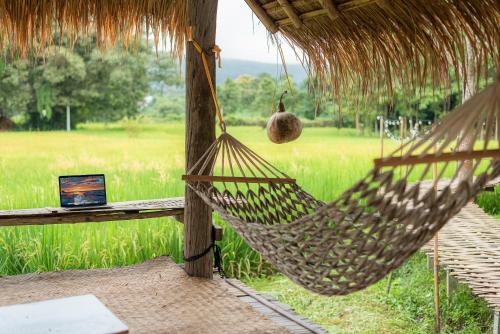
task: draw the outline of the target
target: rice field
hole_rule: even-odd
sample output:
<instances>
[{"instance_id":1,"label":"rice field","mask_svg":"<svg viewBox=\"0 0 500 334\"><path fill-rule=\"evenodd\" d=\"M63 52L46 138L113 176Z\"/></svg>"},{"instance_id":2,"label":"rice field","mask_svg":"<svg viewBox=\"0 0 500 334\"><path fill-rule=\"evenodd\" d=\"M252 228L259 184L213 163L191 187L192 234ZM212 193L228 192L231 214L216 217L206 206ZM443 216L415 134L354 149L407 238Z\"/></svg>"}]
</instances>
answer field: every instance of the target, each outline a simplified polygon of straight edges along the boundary
<instances>
[{"instance_id":1,"label":"rice field","mask_svg":"<svg viewBox=\"0 0 500 334\"><path fill-rule=\"evenodd\" d=\"M181 124L161 125L144 125L114 124L109 126L98 124L86 126L76 132L18 132L0 133L0 209L7 209L59 206L57 177L61 175L95 173L106 173L108 201L119 201L183 196L184 185L180 178L184 168L184 130ZM137 221L114 222L74 225L9 228L0 228L0 275L9 275L37 271L120 266L139 262L165 253L180 261L182 254L182 225L168 218ZM371 166L371 160L379 151L378 139L357 137L353 131L327 128L305 130L303 136L296 142L284 145L274 145L269 142L263 129L255 127L234 127L231 133L283 170L297 178L300 183L315 196L324 200L332 199L366 173ZM226 270L229 274L244 277L251 275L267 274L269 270L258 255L254 253L231 230L227 230L222 245Z\"/></svg>"}]
</instances>

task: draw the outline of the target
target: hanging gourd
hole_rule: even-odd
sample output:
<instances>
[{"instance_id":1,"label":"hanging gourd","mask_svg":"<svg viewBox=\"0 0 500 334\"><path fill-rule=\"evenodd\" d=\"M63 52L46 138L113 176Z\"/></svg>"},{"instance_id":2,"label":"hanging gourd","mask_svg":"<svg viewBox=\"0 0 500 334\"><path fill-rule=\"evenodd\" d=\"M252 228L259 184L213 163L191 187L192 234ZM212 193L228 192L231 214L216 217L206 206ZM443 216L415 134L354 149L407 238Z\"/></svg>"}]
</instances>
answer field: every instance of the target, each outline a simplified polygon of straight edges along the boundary
<instances>
[{"instance_id":1,"label":"hanging gourd","mask_svg":"<svg viewBox=\"0 0 500 334\"><path fill-rule=\"evenodd\" d=\"M267 124L267 134L269 139L274 143L279 144L286 143L292 141L296 139L301 135L302 129L302 124L298 117L297 117L292 113L286 111L282 100L284 95L287 94L287 90L281 95L279 103L278 111L272 115Z\"/></svg>"}]
</instances>

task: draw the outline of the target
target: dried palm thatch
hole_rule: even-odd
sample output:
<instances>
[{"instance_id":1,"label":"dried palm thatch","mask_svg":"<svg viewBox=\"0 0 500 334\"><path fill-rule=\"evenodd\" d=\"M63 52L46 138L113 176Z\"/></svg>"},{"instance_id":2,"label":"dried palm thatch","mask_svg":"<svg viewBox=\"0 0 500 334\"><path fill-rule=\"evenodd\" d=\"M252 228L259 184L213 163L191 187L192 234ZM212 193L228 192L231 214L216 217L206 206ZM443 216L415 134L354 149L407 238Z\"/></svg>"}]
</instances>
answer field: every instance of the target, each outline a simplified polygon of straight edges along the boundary
<instances>
[{"instance_id":1,"label":"dried palm thatch","mask_svg":"<svg viewBox=\"0 0 500 334\"><path fill-rule=\"evenodd\" d=\"M297 46L305 52L307 65L316 72L321 82L328 82L327 78L331 78L331 90L336 98L343 93L359 93L364 96L371 92L382 91L391 95L394 85L398 84L408 89L424 86L429 80L434 87L446 87L451 82L450 73L465 73L467 53L466 39L470 39L472 58L477 66L476 76L484 75L489 61L497 68L499 62L500 32L500 3L496 0L300 0L245 0L271 33L279 32L292 46Z\"/></svg>"},{"instance_id":2,"label":"dried palm thatch","mask_svg":"<svg viewBox=\"0 0 500 334\"><path fill-rule=\"evenodd\" d=\"M293 46L303 50L306 56L304 62L318 79L324 89L328 88L338 100L341 95L366 95L378 91L391 95L395 84L410 89L423 86L429 81L436 87L446 87L451 82L450 73L466 73L465 68L469 59L477 65L476 76L484 75L489 61L495 68L499 65L500 29L500 3L495 0L245 0L270 32L279 34ZM47 45L54 44L53 32L64 33L74 39L80 34L96 33L99 45L104 46L115 43L119 39L127 47L145 32L154 36L156 46L160 41L170 39L176 56L181 57L188 24L187 19L187 8L190 0L16 0L0 0L0 48L8 48L11 56L26 57L30 52L43 53ZM467 38L472 46L470 51L471 57L467 58Z\"/></svg>"},{"instance_id":3,"label":"dried palm thatch","mask_svg":"<svg viewBox=\"0 0 500 334\"><path fill-rule=\"evenodd\" d=\"M153 35L156 46L162 41L170 40L173 47L173 53L177 56L181 56L184 45L187 11L187 0L87 0L0 0L0 48L8 48L9 54L14 57L27 57L32 51L36 54L44 53L47 46L54 44L54 33L64 34L72 41L79 36L95 33L98 45L102 47L113 45L120 39L125 47L132 45L137 39L142 37L144 33Z\"/></svg>"}]
</instances>

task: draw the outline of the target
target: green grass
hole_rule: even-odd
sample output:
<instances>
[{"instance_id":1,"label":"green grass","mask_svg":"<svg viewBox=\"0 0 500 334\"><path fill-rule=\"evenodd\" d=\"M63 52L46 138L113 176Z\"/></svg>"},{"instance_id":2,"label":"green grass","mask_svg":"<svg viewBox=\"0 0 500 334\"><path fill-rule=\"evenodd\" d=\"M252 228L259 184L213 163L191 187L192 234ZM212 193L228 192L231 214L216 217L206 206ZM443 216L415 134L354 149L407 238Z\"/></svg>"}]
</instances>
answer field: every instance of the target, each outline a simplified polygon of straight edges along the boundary
<instances>
[{"instance_id":1,"label":"green grass","mask_svg":"<svg viewBox=\"0 0 500 334\"><path fill-rule=\"evenodd\" d=\"M272 294L280 301L292 306L297 312L313 320L332 333L374 333L404 333L421 334L434 332L434 306L433 273L428 270L424 254L418 253L405 263L401 268L394 272L390 293L387 294L388 279L386 278L364 290L346 296L334 297L321 296L310 292L292 283L285 277L278 275L272 277L249 280L245 282L260 292ZM440 297L442 328L442 333L461 334L491 333L492 315L484 300L473 296L469 288L464 285L460 284L449 301L446 297L445 273L440 271Z\"/></svg>"},{"instance_id":2,"label":"green grass","mask_svg":"<svg viewBox=\"0 0 500 334\"><path fill-rule=\"evenodd\" d=\"M67 174L106 173L109 201L115 201L183 196L184 185L180 178L184 169L184 128L180 125L137 124L129 121L115 124L93 124L84 126L75 132L22 132L0 133L0 209L7 209L59 206L57 176ZM218 221L225 229L224 239L221 244L226 272L230 275L240 277L261 290L268 291L333 332L350 333L426 333L432 331L432 275L425 270L425 259L420 255L414 257L395 274L392 292L388 297L385 293L386 282L382 281L366 290L349 296L328 298L315 295L296 286L281 276L270 276L274 270L263 261L260 255L252 251L224 222ZM133 264L161 255L169 255L179 262L182 257L182 225L168 218L136 221L85 224L0 228L0 275L11 275L39 271L49 271L76 268L94 268L119 266ZM380 150L378 138L357 137L354 130L323 128L306 128L298 142L282 145L270 144L263 129L256 127L231 127L230 132L265 158L292 176L307 190L320 199L331 200L366 174ZM490 323L484 303L473 298L466 288L461 288L450 306L446 306L445 329L451 333L476 333L484 330ZM481 196L480 200L490 213L499 215L500 201L499 191ZM396 147L388 141L387 153Z\"/></svg>"}]
</instances>

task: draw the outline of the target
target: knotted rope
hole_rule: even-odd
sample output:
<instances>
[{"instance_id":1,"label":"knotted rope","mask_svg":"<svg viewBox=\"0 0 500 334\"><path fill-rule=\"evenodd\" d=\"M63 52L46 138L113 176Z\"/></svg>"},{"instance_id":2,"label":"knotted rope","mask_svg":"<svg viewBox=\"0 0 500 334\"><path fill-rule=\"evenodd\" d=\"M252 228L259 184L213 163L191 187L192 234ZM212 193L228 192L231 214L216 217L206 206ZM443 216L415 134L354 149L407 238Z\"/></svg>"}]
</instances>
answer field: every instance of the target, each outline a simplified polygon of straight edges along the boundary
<instances>
[{"instance_id":1,"label":"knotted rope","mask_svg":"<svg viewBox=\"0 0 500 334\"><path fill-rule=\"evenodd\" d=\"M192 31L192 27L189 27L187 31L187 41L191 43L195 48L200 55L204 69L205 74L211 91L211 95L216 109L216 113L219 121L219 125L222 131L225 132L226 128L225 124L216 93L215 87L213 82L205 52L201 46L193 37ZM215 56L219 68L221 68L221 49L218 45L214 45L211 49Z\"/></svg>"}]
</instances>

